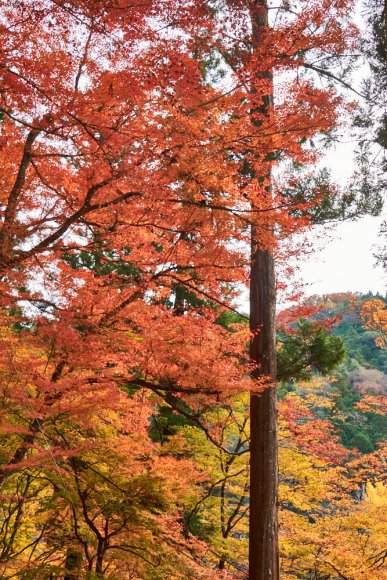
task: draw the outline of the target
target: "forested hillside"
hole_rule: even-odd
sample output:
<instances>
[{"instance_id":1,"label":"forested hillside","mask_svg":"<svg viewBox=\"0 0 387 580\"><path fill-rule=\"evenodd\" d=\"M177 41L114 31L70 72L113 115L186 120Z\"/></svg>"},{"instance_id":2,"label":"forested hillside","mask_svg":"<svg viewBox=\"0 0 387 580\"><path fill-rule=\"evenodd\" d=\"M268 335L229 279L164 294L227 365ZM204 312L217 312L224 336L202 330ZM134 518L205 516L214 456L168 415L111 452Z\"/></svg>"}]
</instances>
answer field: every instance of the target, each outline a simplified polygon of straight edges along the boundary
<instances>
[{"instance_id":1,"label":"forested hillside","mask_svg":"<svg viewBox=\"0 0 387 580\"><path fill-rule=\"evenodd\" d=\"M344 445L350 448L356 447L363 452L369 452L375 449L377 442L387 438L387 417L378 413L372 413L370 408L367 412L361 412L359 403L366 397L381 395L385 397L387 393L387 350L376 345L379 334L378 329L367 326L364 316L364 304L374 300L386 303L385 299L379 295L332 294L324 297L313 297L307 302L322 308L314 317L318 319L335 318L332 328L332 334L343 339L346 353L345 358L326 387L335 398L335 408L337 415L330 417L338 429Z\"/></svg>"},{"instance_id":2,"label":"forested hillside","mask_svg":"<svg viewBox=\"0 0 387 580\"><path fill-rule=\"evenodd\" d=\"M332 317L337 319L332 329L333 334L342 337L345 343L346 355L346 368L350 371L359 367L359 365L367 369L376 369L385 373L387 372L387 352L377 347L375 343L375 339L378 335L378 331L367 328L361 315L362 305L365 301L374 300L386 301L382 295L373 295L370 293L366 295L345 293L323 295L322 297L315 296L308 299L306 303L321 306L321 310L316 316L316 318L327 318Z\"/></svg>"}]
</instances>

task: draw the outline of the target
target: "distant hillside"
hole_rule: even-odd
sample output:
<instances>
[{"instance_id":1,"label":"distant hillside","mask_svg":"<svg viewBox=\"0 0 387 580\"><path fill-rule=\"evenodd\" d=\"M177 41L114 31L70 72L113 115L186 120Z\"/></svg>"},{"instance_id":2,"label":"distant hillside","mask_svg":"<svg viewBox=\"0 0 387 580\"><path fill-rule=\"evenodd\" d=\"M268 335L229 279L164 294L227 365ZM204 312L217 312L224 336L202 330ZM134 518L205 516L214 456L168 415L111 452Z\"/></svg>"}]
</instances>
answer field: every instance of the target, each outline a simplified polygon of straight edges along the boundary
<instances>
[{"instance_id":1,"label":"distant hillside","mask_svg":"<svg viewBox=\"0 0 387 580\"><path fill-rule=\"evenodd\" d=\"M308 304L318 305L322 307L321 311L314 317L318 319L338 317L338 321L333 327L332 333L343 338L345 345L348 359L346 365L349 370L356 370L360 366L366 369L376 369L387 375L387 351L379 348L375 345L375 341L376 333L365 329L359 315L362 302L371 298L377 298L387 302L385 296L368 294L366 295L347 293L336 293L322 296L313 296L307 300Z\"/></svg>"},{"instance_id":2,"label":"distant hillside","mask_svg":"<svg viewBox=\"0 0 387 580\"><path fill-rule=\"evenodd\" d=\"M307 304L313 306L321 306L321 310L314 316L315 319L338 318L332 329L333 334L343 338L347 354L345 362L341 365L330 380L323 388L333 394L335 401L335 406L328 418L335 424L345 446L349 448L356 448L363 453L371 452L377 447L379 442L387 439L387 417L369 412L364 413L357 408L357 403L367 394L378 394L387 395L387 351L377 347L375 343L376 333L365 329L359 314L363 301L375 298L386 302L386 298L380 295L367 295L344 293L338 293L321 296L313 296L307 300Z\"/></svg>"}]
</instances>

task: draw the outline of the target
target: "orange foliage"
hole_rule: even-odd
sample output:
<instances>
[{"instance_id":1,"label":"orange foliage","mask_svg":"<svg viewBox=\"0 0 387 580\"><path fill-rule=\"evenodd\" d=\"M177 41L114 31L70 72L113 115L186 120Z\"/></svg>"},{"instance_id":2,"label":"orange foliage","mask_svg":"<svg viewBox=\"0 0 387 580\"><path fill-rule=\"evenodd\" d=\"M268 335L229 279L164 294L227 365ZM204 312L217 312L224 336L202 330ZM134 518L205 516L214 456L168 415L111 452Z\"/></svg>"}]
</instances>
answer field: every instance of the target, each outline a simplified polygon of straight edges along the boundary
<instances>
[{"instance_id":1,"label":"orange foliage","mask_svg":"<svg viewBox=\"0 0 387 580\"><path fill-rule=\"evenodd\" d=\"M161 398L184 408L191 401L194 422L203 406L221 405L227 393L262 387L247 377L251 368L245 352L247 331L237 326L226 331L215 322L218 311L231 309L240 285L248 282L250 225L261 232L260 246L281 253L281 240L311 226L309 211L336 188L317 188L305 198L295 195L306 174L312 172L320 155L308 140L335 127L347 103L331 88L322 88L306 77L308 53L341 55L354 44L355 29L343 23L353 7L349 0L301 2L299 13L280 9L276 23L252 55L246 1L229 0L218 13L206 0L191 2L183 0L11 0L0 7L0 120L1 208L0 247L1 332L0 369L2 374L0 427L9 436L2 457L1 478L19 508L23 502L14 490L23 485L30 520L23 528L9 515L15 534L7 539L9 574L24 573L46 576L66 566L69 546L82 551L84 570L136 578L159 566L161 577L174 578L173 564L180 575L210 578L203 545L189 538L181 522L181 497L194 492L187 475L200 479L189 461L180 461L166 453L149 436L149 422ZM262 114L262 98L267 92L266 71L274 69L278 72L277 102L270 115ZM270 194L267 190L268 169L277 169L287 163L303 170L274 177ZM29 523L36 517L36 497L48 508L38 518L39 536ZM220 54L224 60L228 80L211 64ZM121 540L114 561L108 528ZM314 424L324 438L330 433L323 421ZM140 499L134 507L126 503L130 490ZM298 438L311 442L300 426ZM159 549L161 561L147 558ZM121 494L114 504L114 489L121 488ZM92 472L95 465L101 465L101 473ZM104 459L112 458L113 472ZM63 533L58 541L54 526ZM30 546L25 537L35 538Z\"/></svg>"},{"instance_id":2,"label":"orange foliage","mask_svg":"<svg viewBox=\"0 0 387 580\"><path fill-rule=\"evenodd\" d=\"M375 299L365 301L362 305L361 312L361 316L363 319L365 324L365 328L375 331L377 334L375 341L377 346L381 348L387 348L387 311L386 304L383 300Z\"/></svg>"}]
</instances>

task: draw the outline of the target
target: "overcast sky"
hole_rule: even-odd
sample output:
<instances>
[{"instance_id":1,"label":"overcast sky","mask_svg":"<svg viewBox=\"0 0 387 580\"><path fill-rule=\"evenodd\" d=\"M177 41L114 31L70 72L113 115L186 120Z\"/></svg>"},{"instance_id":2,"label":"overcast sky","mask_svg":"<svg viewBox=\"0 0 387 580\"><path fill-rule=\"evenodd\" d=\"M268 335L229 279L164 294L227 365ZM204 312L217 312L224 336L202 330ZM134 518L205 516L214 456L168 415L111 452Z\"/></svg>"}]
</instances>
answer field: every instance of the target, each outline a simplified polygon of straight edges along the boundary
<instances>
[{"instance_id":1,"label":"overcast sky","mask_svg":"<svg viewBox=\"0 0 387 580\"><path fill-rule=\"evenodd\" d=\"M301 275L307 286L305 290L307 295L346 291L357 292L379 292L383 294L387 291L387 276L381 267L375 265L376 259L373 255L382 244L387 245L386 240L382 240L379 233L380 224L387 219L387 199L385 205L382 216L376 218L368 216L357 221L340 224L330 234L329 241L325 241L325 246L310 259L304 261L300 268ZM324 164L331 168L333 177L341 186L345 186L353 170L354 143L346 142L327 153ZM352 81L359 91L364 77L368 76L368 67L364 64L354 72ZM364 21L362 15L364 8L361 0L356 0L355 19L357 25L364 29Z\"/></svg>"},{"instance_id":2,"label":"overcast sky","mask_svg":"<svg viewBox=\"0 0 387 580\"><path fill-rule=\"evenodd\" d=\"M316 244L320 248L309 260L305 260L300 266L300 271L303 281L308 285L305 289L307 295L349 291L354 292L379 292L383 294L387 291L387 276L381 267L375 265L376 260L374 255L383 242L379 232L380 226L383 220L387 220L387 208L385 207L382 215L378 217L367 216L354 222L348 222L337 225L329 234L328 238ZM333 178L344 188L353 170L353 145L346 143L337 146L326 155L324 164L331 169Z\"/></svg>"},{"instance_id":3,"label":"overcast sky","mask_svg":"<svg viewBox=\"0 0 387 580\"><path fill-rule=\"evenodd\" d=\"M374 293L378 292L383 294L387 291L386 282L386 276L381 266L375 266L375 259L373 255L376 251L381 242L378 232L382 217L377 218L368 216L357 221L340 224L329 235L330 240L317 244L324 249L318 250L313 256L300 265L301 276L306 285L305 291L307 295L349 291L366 293L370 290ZM386 214L383 219L387 219Z\"/></svg>"}]
</instances>

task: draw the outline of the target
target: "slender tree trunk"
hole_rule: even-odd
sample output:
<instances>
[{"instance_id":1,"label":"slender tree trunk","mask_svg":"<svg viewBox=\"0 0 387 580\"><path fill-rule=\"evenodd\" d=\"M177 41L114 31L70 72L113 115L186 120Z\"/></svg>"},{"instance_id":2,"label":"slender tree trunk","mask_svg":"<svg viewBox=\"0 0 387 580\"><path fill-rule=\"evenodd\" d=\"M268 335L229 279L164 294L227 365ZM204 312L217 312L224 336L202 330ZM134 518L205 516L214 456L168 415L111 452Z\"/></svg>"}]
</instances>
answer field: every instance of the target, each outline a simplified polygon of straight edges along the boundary
<instances>
[{"instance_id":1,"label":"slender tree trunk","mask_svg":"<svg viewBox=\"0 0 387 580\"><path fill-rule=\"evenodd\" d=\"M67 551L65 566L66 570L66 573L63 580L79 580L81 577L81 570L83 561L83 557L81 552L74 548L70 547Z\"/></svg>"},{"instance_id":2,"label":"slender tree trunk","mask_svg":"<svg viewBox=\"0 0 387 580\"><path fill-rule=\"evenodd\" d=\"M250 405L250 518L249 541L249 580L279 580L278 529L278 463L277 440L277 417L275 379L276 370L275 335L275 307L276 297L274 259L271 252L260 244L259 230L253 226L251 236L250 310L250 328L252 332L250 355L257 367L253 374L253 378L267 377L269 384L261 394L252 394ZM268 9L266 0L253 0L250 5L253 50L257 50L268 28ZM269 90L259 108L259 113L269 115L273 105L272 82L272 70L260 74L256 77L269 80ZM270 198L270 169L267 175L267 192ZM253 82L252 92L254 95L255 89ZM260 122L254 122L258 127Z\"/></svg>"},{"instance_id":3,"label":"slender tree trunk","mask_svg":"<svg viewBox=\"0 0 387 580\"><path fill-rule=\"evenodd\" d=\"M103 577L103 566L104 554L104 550L100 543L99 543L97 552L96 567L96 573L99 577Z\"/></svg>"}]
</instances>

